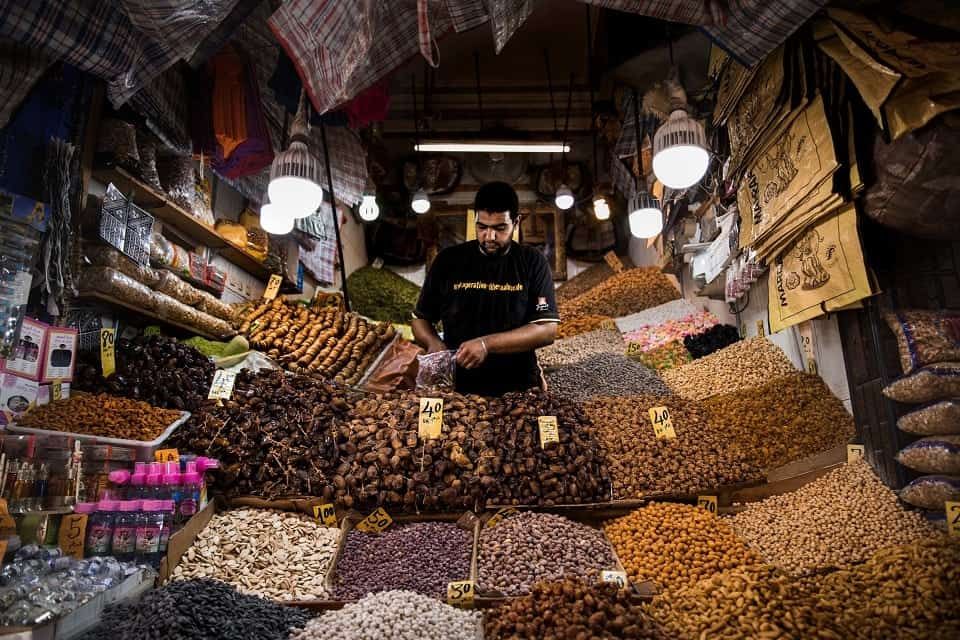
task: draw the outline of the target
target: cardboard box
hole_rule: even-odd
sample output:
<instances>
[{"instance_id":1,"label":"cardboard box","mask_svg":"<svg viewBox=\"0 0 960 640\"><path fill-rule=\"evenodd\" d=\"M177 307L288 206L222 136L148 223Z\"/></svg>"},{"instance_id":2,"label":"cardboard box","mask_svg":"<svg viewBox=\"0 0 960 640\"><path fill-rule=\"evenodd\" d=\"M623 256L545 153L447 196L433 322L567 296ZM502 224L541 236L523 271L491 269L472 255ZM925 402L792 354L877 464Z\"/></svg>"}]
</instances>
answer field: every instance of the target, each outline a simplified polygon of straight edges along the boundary
<instances>
[{"instance_id":1,"label":"cardboard box","mask_svg":"<svg viewBox=\"0 0 960 640\"><path fill-rule=\"evenodd\" d=\"M0 378L0 424L10 424L36 404L39 391L39 383L10 373L1 373Z\"/></svg>"},{"instance_id":2,"label":"cardboard box","mask_svg":"<svg viewBox=\"0 0 960 640\"><path fill-rule=\"evenodd\" d=\"M13 348L13 354L10 358L0 361L0 372L12 373L20 377L36 381L40 380L42 371L43 359L49 325L30 318L23 318L19 339Z\"/></svg>"},{"instance_id":3,"label":"cardboard box","mask_svg":"<svg viewBox=\"0 0 960 640\"><path fill-rule=\"evenodd\" d=\"M78 346L78 331L72 328L50 327L47 332L47 340L44 352L42 382L71 381L75 368Z\"/></svg>"}]
</instances>

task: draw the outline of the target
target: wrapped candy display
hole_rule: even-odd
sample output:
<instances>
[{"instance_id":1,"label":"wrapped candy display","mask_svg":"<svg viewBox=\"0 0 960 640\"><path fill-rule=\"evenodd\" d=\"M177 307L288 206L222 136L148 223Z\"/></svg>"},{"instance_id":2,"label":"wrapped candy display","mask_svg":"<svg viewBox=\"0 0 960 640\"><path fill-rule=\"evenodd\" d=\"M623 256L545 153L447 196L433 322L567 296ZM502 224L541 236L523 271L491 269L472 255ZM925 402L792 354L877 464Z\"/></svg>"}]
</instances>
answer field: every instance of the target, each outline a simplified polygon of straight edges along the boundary
<instances>
[{"instance_id":1,"label":"wrapped candy display","mask_svg":"<svg viewBox=\"0 0 960 640\"><path fill-rule=\"evenodd\" d=\"M646 352L662 347L676 340L682 341L686 336L699 334L719 323L718 319L710 311L702 311L688 315L680 320L670 319L658 324L647 324L624 334L624 340L628 343L638 343L641 351Z\"/></svg>"}]
</instances>

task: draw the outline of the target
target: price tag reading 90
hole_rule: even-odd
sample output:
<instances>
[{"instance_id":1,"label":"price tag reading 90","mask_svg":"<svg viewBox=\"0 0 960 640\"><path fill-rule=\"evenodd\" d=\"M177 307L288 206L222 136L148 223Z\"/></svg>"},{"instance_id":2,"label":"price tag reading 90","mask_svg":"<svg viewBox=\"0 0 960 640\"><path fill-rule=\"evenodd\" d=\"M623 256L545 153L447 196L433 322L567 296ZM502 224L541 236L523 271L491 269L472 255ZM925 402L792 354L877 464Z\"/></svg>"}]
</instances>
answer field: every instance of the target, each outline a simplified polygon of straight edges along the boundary
<instances>
[{"instance_id":1,"label":"price tag reading 90","mask_svg":"<svg viewBox=\"0 0 960 640\"><path fill-rule=\"evenodd\" d=\"M116 328L102 328L100 331L100 349L102 374L105 379L116 372L115 352Z\"/></svg>"}]
</instances>

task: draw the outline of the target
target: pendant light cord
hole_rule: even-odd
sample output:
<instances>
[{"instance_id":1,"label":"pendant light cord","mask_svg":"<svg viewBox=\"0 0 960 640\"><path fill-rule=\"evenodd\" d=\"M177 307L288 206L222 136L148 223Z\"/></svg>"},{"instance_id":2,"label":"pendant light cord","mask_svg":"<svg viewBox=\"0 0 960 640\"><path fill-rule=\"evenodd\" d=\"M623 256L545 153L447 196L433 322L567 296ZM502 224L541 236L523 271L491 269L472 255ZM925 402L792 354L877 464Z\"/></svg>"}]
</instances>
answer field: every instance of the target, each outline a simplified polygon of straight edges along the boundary
<instances>
[{"instance_id":1,"label":"pendant light cord","mask_svg":"<svg viewBox=\"0 0 960 640\"><path fill-rule=\"evenodd\" d=\"M641 180L642 182L642 188L645 193L646 189L646 182L644 178L641 142L642 135L645 135L645 128L641 131L639 114L640 106L639 97L636 88L632 88L635 135L635 140L637 156L637 174L635 178L636 182L637 194L639 196L641 188Z\"/></svg>"}]
</instances>

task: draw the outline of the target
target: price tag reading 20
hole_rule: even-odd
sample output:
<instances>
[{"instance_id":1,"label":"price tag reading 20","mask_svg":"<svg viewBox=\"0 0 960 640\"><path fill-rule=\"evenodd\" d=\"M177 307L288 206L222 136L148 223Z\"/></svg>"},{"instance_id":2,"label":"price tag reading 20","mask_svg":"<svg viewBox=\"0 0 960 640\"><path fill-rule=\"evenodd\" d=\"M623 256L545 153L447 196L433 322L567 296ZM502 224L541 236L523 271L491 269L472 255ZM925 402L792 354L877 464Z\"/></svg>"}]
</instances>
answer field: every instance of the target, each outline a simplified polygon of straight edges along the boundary
<instances>
[{"instance_id":1,"label":"price tag reading 20","mask_svg":"<svg viewBox=\"0 0 960 640\"><path fill-rule=\"evenodd\" d=\"M946 519L949 535L955 537L960 538L960 502L954 501L947 501L945 504Z\"/></svg>"},{"instance_id":2,"label":"price tag reading 20","mask_svg":"<svg viewBox=\"0 0 960 640\"><path fill-rule=\"evenodd\" d=\"M447 602L449 605L470 606L473 604L475 593L475 583L469 579L465 581L456 581L448 583Z\"/></svg>"},{"instance_id":3,"label":"price tag reading 20","mask_svg":"<svg viewBox=\"0 0 960 640\"><path fill-rule=\"evenodd\" d=\"M676 433L672 424L672 419L667 407L654 407L649 409L649 414L656 438L661 439L671 440L676 438Z\"/></svg>"},{"instance_id":4,"label":"price tag reading 20","mask_svg":"<svg viewBox=\"0 0 960 640\"><path fill-rule=\"evenodd\" d=\"M430 439L439 437L442 433L443 413L444 402L442 398L426 398L420 398L420 409L418 425L418 434L421 439Z\"/></svg>"}]
</instances>

